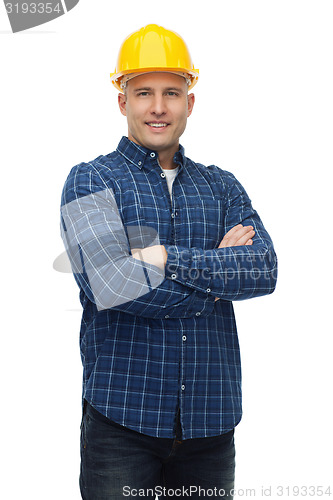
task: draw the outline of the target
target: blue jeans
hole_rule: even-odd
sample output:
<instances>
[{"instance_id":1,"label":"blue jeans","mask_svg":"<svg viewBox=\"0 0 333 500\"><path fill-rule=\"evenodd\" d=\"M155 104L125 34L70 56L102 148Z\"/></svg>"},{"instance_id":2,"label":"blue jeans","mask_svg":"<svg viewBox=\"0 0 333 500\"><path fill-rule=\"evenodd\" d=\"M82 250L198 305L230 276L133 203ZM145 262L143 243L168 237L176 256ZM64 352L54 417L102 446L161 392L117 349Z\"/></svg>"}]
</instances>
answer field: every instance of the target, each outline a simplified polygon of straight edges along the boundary
<instances>
[{"instance_id":1,"label":"blue jeans","mask_svg":"<svg viewBox=\"0 0 333 500\"><path fill-rule=\"evenodd\" d=\"M163 499L171 496L181 498L229 498L233 497L235 460L234 431L213 437L182 440L179 413L176 418L175 429L176 435L174 439L153 437L136 432L109 420L85 402L81 431L81 464L80 487L83 500L126 500L126 498L147 498L155 500L156 494Z\"/></svg>"}]
</instances>

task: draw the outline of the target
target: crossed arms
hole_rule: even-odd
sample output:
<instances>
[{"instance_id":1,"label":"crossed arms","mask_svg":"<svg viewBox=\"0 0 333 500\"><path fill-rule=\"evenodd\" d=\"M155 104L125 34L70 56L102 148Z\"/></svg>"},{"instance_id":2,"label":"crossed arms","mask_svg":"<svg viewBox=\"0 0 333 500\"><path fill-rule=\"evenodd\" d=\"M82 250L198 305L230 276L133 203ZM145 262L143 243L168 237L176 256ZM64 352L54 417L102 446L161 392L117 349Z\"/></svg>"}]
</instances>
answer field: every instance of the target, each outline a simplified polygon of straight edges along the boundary
<instances>
[{"instance_id":1,"label":"crossed arms","mask_svg":"<svg viewBox=\"0 0 333 500\"><path fill-rule=\"evenodd\" d=\"M211 314L217 300L241 300L271 293L275 288L277 262L271 239L241 186L236 180L229 193L229 204L226 208L225 224L226 232L217 248L207 250L200 248L186 248L179 245L161 245L157 235L149 235L149 243L145 244L144 230L138 229L138 233L129 234L135 227L124 228L118 211L113 192L100 181L95 171L84 173L90 176L86 183L90 190L77 188L74 196L64 189L62 212L62 234L76 280L87 296L96 306L98 310L113 309L139 316L154 318L175 317L192 317L199 312L203 316Z\"/></svg>"},{"instance_id":2,"label":"crossed arms","mask_svg":"<svg viewBox=\"0 0 333 500\"><path fill-rule=\"evenodd\" d=\"M218 247L218 248L222 248L234 246L252 245L253 241L252 239L255 233L252 226L245 226L239 224L235 226L225 234ZM165 267L167 260L167 253L164 245L155 245L141 249L132 249L131 253L133 257L139 260L144 261L162 269Z\"/></svg>"},{"instance_id":3,"label":"crossed arms","mask_svg":"<svg viewBox=\"0 0 333 500\"><path fill-rule=\"evenodd\" d=\"M255 233L252 226L243 226L242 224L238 224L231 229L225 234L218 247L219 248L223 248L237 246L250 245L254 244L252 239ZM132 256L136 259L151 264L164 270L167 260L168 255L164 245L155 245L141 249L132 249ZM215 297L215 301L219 300L219 297Z\"/></svg>"}]
</instances>

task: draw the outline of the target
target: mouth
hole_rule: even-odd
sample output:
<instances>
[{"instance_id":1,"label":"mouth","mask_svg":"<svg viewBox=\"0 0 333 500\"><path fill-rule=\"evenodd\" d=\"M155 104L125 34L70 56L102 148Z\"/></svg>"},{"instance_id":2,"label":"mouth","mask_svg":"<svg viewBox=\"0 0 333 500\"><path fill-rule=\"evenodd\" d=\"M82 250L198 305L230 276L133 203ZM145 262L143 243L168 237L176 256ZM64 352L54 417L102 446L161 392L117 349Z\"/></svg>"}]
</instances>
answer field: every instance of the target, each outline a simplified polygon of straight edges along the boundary
<instances>
[{"instance_id":1,"label":"mouth","mask_svg":"<svg viewBox=\"0 0 333 500\"><path fill-rule=\"evenodd\" d=\"M146 125L152 130L156 131L160 131L164 130L168 127L169 123L163 122L146 122Z\"/></svg>"}]
</instances>

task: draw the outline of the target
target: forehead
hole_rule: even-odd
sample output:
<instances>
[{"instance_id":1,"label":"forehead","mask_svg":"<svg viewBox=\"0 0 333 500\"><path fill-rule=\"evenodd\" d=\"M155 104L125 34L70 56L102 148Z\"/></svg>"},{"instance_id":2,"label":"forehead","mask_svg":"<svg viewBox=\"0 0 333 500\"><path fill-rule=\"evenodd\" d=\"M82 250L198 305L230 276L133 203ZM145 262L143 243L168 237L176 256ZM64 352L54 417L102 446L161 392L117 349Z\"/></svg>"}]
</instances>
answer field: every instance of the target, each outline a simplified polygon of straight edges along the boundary
<instances>
[{"instance_id":1,"label":"forehead","mask_svg":"<svg viewBox=\"0 0 333 500\"><path fill-rule=\"evenodd\" d=\"M132 89L144 87L156 88L177 87L184 87L184 89L187 89L187 84L185 79L181 76L170 73L164 72L155 72L153 73L148 73L135 77L128 81L127 86Z\"/></svg>"}]
</instances>

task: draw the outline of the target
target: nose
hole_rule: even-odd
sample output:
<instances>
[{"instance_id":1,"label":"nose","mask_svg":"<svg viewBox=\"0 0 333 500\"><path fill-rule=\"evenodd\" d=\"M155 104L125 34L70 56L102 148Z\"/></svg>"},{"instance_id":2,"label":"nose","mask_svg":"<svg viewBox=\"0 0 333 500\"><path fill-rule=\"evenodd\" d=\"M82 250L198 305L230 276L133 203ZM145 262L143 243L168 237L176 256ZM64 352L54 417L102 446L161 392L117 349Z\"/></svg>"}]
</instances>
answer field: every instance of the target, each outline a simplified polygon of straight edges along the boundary
<instances>
[{"instance_id":1,"label":"nose","mask_svg":"<svg viewBox=\"0 0 333 500\"><path fill-rule=\"evenodd\" d=\"M164 98L162 94L155 94L152 101L151 106L151 113L155 115L160 116L166 113L166 104Z\"/></svg>"}]
</instances>

